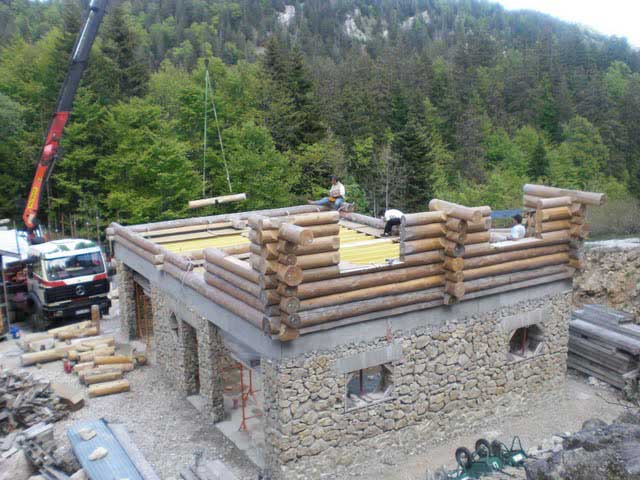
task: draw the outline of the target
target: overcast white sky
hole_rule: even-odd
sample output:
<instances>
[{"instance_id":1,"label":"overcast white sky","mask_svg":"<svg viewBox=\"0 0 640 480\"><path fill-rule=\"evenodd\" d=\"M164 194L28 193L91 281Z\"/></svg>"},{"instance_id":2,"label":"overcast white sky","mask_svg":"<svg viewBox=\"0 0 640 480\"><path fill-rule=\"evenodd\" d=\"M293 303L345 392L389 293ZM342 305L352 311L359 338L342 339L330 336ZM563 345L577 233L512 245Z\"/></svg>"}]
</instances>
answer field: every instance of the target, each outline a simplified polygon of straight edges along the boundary
<instances>
[{"instance_id":1,"label":"overcast white sky","mask_svg":"<svg viewBox=\"0 0 640 480\"><path fill-rule=\"evenodd\" d=\"M624 37L635 47L640 47L640 0L499 0L495 0L509 10L525 9L534 10L549 14L560 19L589 26L603 34Z\"/></svg>"}]
</instances>

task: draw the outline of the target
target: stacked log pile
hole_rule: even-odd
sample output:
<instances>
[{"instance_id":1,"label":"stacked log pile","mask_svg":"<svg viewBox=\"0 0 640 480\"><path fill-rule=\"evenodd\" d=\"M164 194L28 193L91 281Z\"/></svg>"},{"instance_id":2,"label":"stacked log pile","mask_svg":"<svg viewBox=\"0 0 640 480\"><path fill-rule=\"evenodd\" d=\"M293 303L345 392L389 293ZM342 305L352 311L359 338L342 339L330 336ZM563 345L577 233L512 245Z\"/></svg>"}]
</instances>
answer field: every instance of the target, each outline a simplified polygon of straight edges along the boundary
<instances>
[{"instance_id":1,"label":"stacked log pile","mask_svg":"<svg viewBox=\"0 0 640 480\"><path fill-rule=\"evenodd\" d=\"M640 326L635 324L635 315L619 311L600 305L586 305L582 308L574 311L569 327L569 352L567 366L597 378L619 389L625 389L630 395L629 388L634 388L637 397L637 383L640 372Z\"/></svg>"},{"instance_id":2,"label":"stacked log pile","mask_svg":"<svg viewBox=\"0 0 640 480\"><path fill-rule=\"evenodd\" d=\"M445 304L451 304L460 300L466 294L465 279L465 265L464 256L467 246L481 247L490 243L491 209L488 207L481 207L471 208L437 199L433 199L428 205L432 212L444 214L446 221L444 225L445 237L443 242L444 248L444 267L446 271L445 276L444 299Z\"/></svg>"},{"instance_id":3,"label":"stacked log pile","mask_svg":"<svg viewBox=\"0 0 640 480\"><path fill-rule=\"evenodd\" d=\"M61 360L69 362L72 371L81 377L81 382L89 385L88 392L91 397L123 392L130 390L130 383L122 377L127 372L133 370L135 363L140 364L146 361L142 354L135 358L131 356L116 355L115 339L112 335L92 336L100 331L93 320L63 327L55 328L46 332L28 335L22 339L21 346L26 352L20 356L23 367Z\"/></svg>"}]
</instances>

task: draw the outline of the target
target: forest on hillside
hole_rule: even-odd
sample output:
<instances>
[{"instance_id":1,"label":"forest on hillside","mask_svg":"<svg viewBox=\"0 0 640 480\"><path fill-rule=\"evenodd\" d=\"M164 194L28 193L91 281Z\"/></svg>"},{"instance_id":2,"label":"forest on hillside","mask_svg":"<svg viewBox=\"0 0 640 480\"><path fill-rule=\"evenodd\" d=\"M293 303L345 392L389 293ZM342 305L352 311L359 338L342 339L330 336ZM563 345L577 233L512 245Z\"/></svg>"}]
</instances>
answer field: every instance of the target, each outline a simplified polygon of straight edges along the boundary
<instances>
[{"instance_id":1,"label":"forest on hillside","mask_svg":"<svg viewBox=\"0 0 640 480\"><path fill-rule=\"evenodd\" d=\"M130 0L111 3L93 50L63 141L64 153L47 185L42 209L51 229L69 231L70 223L93 232L113 220L128 224L195 215L186 208L189 199L229 193L223 159L227 162L233 191L249 194L245 203L199 210L197 214L292 205L324 194L331 173L340 175L359 211L376 214L387 206L413 211L424 209L429 199L436 197L472 205L489 204L498 209L519 207L522 184L529 181L571 188L606 191L610 198L630 202L640 198L640 53L621 38L606 37L534 12L508 12L496 4L475 0ZM19 220L32 178L36 161L87 3L83 0L6 0L0 3L0 215ZM205 104L205 59L208 63L213 91ZM224 146L224 159L218 141L214 105ZM205 110L208 117L206 154L203 147Z\"/></svg>"}]
</instances>

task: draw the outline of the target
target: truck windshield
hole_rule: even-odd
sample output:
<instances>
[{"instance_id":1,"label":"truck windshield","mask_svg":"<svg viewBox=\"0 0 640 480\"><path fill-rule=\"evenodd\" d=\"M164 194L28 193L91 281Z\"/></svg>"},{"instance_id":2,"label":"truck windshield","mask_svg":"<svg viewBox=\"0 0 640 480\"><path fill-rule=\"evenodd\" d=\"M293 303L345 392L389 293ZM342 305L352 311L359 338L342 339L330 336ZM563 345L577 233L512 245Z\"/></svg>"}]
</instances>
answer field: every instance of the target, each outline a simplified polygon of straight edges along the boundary
<instances>
[{"instance_id":1,"label":"truck windshield","mask_svg":"<svg viewBox=\"0 0 640 480\"><path fill-rule=\"evenodd\" d=\"M60 280L88 275L93 275L101 273L105 271L101 254L97 251L92 253L87 253L54 259L45 260L46 275L49 280Z\"/></svg>"}]
</instances>

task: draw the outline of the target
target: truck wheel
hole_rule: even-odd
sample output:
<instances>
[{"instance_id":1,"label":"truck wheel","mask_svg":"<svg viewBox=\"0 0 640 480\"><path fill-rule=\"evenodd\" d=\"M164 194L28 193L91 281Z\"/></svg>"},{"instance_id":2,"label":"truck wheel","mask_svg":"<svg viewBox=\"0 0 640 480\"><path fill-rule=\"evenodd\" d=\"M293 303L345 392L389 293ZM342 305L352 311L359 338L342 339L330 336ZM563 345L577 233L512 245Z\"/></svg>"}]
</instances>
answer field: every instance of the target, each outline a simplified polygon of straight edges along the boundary
<instances>
[{"instance_id":1,"label":"truck wheel","mask_svg":"<svg viewBox=\"0 0 640 480\"><path fill-rule=\"evenodd\" d=\"M31 324L34 331L43 331L47 328L49 323L47 319L42 312L37 311L32 313L31 318Z\"/></svg>"}]
</instances>

